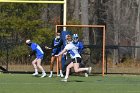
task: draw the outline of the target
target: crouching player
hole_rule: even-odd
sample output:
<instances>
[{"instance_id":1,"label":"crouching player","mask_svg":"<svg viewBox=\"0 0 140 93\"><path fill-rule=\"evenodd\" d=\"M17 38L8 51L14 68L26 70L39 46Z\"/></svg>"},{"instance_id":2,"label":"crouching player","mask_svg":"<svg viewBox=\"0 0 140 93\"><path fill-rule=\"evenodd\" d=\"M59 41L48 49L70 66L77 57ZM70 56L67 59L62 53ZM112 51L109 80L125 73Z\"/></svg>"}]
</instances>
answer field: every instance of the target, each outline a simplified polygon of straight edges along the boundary
<instances>
[{"instance_id":1,"label":"crouching player","mask_svg":"<svg viewBox=\"0 0 140 93\"><path fill-rule=\"evenodd\" d=\"M55 56L60 56L66 52L70 54L71 59L71 63L67 66L66 70L66 74L64 79L61 80L66 82L67 82L67 81L69 77L69 73L71 68L74 67L74 71L77 72L88 71L86 72L91 73L91 69L93 69L91 67L85 68L80 68L79 65L81 61L81 57L79 53L78 52L77 48L72 42L72 37L69 35L67 35L66 40L67 40L67 44L63 50L57 55Z\"/></svg>"},{"instance_id":2,"label":"crouching player","mask_svg":"<svg viewBox=\"0 0 140 93\"><path fill-rule=\"evenodd\" d=\"M26 43L32 50L31 54L28 56L32 56L35 52L36 56L36 59L32 61L32 64L34 68L35 72L36 73L31 74L34 76L38 75L38 71L37 67L42 71L42 75L41 78L45 77L46 75L45 71L41 65L41 60L43 59L44 53L39 45L35 43L31 42L31 40L26 40Z\"/></svg>"}]
</instances>

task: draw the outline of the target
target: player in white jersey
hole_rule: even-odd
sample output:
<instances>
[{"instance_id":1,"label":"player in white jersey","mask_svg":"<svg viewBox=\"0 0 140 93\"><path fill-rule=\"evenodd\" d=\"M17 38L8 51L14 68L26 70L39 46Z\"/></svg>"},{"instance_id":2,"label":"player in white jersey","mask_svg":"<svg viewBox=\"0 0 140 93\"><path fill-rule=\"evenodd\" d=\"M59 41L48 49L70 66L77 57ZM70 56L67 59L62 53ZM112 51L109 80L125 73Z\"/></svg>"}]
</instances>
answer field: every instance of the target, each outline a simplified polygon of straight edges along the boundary
<instances>
[{"instance_id":1,"label":"player in white jersey","mask_svg":"<svg viewBox=\"0 0 140 93\"><path fill-rule=\"evenodd\" d=\"M70 54L71 59L71 63L67 66L66 70L66 74L64 79L62 79L62 81L66 81L66 83L69 76L69 73L71 68L74 67L74 70L75 72L88 71L88 73L91 73L91 69L93 69L91 67L85 68L81 68L80 69L79 64L81 61L81 57L79 53L78 54L78 50L76 46L72 43L72 39L70 35L67 35L67 39L66 37L67 41L67 44L63 50L57 55L55 56L60 56L66 52Z\"/></svg>"}]
</instances>

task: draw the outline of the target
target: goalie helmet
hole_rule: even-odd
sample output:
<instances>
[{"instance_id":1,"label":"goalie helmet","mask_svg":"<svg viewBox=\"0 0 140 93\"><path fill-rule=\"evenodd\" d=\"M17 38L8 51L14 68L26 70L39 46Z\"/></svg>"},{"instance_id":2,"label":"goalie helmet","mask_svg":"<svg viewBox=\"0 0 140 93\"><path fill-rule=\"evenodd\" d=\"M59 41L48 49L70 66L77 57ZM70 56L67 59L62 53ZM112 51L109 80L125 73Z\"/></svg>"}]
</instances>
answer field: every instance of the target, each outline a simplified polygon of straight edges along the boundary
<instances>
[{"instance_id":1,"label":"goalie helmet","mask_svg":"<svg viewBox=\"0 0 140 93\"><path fill-rule=\"evenodd\" d=\"M78 34L73 34L73 41L74 43L78 42Z\"/></svg>"}]
</instances>

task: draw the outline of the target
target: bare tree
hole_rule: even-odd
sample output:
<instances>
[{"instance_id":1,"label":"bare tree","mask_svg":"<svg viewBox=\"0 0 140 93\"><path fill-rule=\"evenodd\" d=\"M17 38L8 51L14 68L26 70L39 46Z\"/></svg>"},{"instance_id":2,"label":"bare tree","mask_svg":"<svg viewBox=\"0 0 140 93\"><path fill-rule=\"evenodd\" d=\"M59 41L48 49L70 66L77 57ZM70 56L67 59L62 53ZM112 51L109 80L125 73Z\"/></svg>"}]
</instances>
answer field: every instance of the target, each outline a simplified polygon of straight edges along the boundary
<instances>
[{"instance_id":1,"label":"bare tree","mask_svg":"<svg viewBox=\"0 0 140 93\"><path fill-rule=\"evenodd\" d=\"M74 19L75 19L79 20L80 9L79 5L80 7L80 0L75 0L74 3L75 1L74 10Z\"/></svg>"},{"instance_id":2,"label":"bare tree","mask_svg":"<svg viewBox=\"0 0 140 93\"><path fill-rule=\"evenodd\" d=\"M138 10L137 20L136 27L136 36L137 34L136 46L140 46L140 0L137 0ZM135 54L137 60L140 60L140 55L139 57L140 53L140 49L136 49Z\"/></svg>"}]
</instances>

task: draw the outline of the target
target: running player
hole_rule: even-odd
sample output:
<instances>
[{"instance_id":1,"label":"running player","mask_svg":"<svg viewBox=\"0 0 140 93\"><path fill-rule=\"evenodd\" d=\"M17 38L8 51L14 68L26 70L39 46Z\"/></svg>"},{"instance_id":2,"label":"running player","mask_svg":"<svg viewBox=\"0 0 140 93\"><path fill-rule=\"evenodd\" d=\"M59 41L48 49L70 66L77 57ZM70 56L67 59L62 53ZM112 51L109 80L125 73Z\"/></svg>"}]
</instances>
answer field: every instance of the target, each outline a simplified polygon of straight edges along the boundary
<instances>
[{"instance_id":1,"label":"running player","mask_svg":"<svg viewBox=\"0 0 140 93\"><path fill-rule=\"evenodd\" d=\"M80 41L79 40L78 34L73 34L72 38L73 40L73 44L77 47L78 51L79 54L82 55L84 47L82 42ZM66 62L63 69L63 70L64 75L66 71L66 67L68 66L69 63L70 65L71 61L70 63L71 59L69 56L69 53L67 56ZM85 65L82 61L79 65L81 67L85 67ZM88 77L88 73L86 71L85 73L85 77Z\"/></svg>"},{"instance_id":2,"label":"running player","mask_svg":"<svg viewBox=\"0 0 140 93\"><path fill-rule=\"evenodd\" d=\"M73 40L73 44L78 48L78 52L81 56L82 55L84 47L82 42L78 40L80 39L79 38L78 34L73 34L73 38L72 36ZM80 67L85 67L85 65L82 61L80 64ZM88 73L86 71L85 73L85 77L88 77Z\"/></svg>"}]
</instances>

